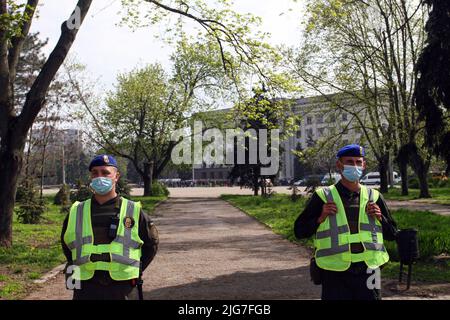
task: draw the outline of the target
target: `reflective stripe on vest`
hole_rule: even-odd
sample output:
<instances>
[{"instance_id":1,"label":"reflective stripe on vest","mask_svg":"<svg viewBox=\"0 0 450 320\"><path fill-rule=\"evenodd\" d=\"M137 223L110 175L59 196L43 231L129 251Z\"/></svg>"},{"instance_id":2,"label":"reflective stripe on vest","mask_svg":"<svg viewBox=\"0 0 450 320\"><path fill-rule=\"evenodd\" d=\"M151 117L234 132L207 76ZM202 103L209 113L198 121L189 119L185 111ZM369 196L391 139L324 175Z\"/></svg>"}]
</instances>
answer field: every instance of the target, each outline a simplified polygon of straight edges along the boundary
<instances>
[{"instance_id":1,"label":"reflective stripe on vest","mask_svg":"<svg viewBox=\"0 0 450 320\"><path fill-rule=\"evenodd\" d=\"M315 254L318 265L324 269L336 271L343 271L349 268L351 262L365 261L369 267L375 268L387 262L389 259L385 246L383 244L381 224L376 220L365 212L365 208L368 202L374 202L375 193L372 189L368 189L364 186L361 187L359 217L359 232L351 235L343 204L334 185L329 188L322 188L316 192L324 202L332 202L336 203L338 210L337 214L328 216L326 220L319 226L314 243L316 248ZM364 253L351 253L350 243L362 243L364 248Z\"/></svg>"},{"instance_id":2,"label":"reflective stripe on vest","mask_svg":"<svg viewBox=\"0 0 450 320\"><path fill-rule=\"evenodd\" d=\"M122 205L120 211L119 223L116 238L109 244L94 245L91 221L91 214L90 210L91 200L86 201L74 204L71 209L68 226L64 236L64 240L72 253L73 264L79 266L81 270L79 275L72 278L77 279L86 280L91 278L96 270L102 270L109 271L112 279L117 280L126 280L138 277L139 272L142 241L138 235L138 226L140 207L138 203L122 198ZM110 261L102 261L92 262L90 258L92 254L101 254L107 252L110 256ZM129 228L124 228L125 218L130 218L134 220L134 225Z\"/></svg>"},{"instance_id":3,"label":"reflective stripe on vest","mask_svg":"<svg viewBox=\"0 0 450 320\"><path fill-rule=\"evenodd\" d=\"M349 232L349 228L348 225L345 225L338 227L337 219L337 215L328 215L330 225L330 229L316 233L316 239L323 239L329 237L331 238L331 248L318 250L316 253L316 257L328 256L340 253L347 252L348 250L348 244L339 245L339 234L344 234ZM327 200L327 202L334 202L332 194L330 188L324 188L323 190Z\"/></svg>"}]
</instances>

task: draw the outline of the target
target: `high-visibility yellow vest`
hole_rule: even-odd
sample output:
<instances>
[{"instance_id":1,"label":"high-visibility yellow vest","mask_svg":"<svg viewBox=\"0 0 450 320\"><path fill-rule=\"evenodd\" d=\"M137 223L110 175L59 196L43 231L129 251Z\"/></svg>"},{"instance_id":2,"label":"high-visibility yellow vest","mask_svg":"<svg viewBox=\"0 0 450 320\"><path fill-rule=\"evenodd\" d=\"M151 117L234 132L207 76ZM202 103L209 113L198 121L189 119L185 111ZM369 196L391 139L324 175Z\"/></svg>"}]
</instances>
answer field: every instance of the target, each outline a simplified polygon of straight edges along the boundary
<instances>
[{"instance_id":1,"label":"high-visibility yellow vest","mask_svg":"<svg viewBox=\"0 0 450 320\"><path fill-rule=\"evenodd\" d=\"M334 271L344 271L348 269L352 263L364 261L370 269L375 269L389 261L389 256L383 242L382 226L380 222L366 213L366 207L369 201L376 202L379 197L379 192L361 185L360 194L359 219L359 232L351 235L343 203L336 188L333 184L332 186L318 189L316 192L325 203L330 202L334 202L337 207L337 214L328 216L320 225L318 229L314 241L315 249L315 257L317 265L322 269ZM362 243L364 250L362 253L351 253L350 243Z\"/></svg>"},{"instance_id":2,"label":"high-visibility yellow vest","mask_svg":"<svg viewBox=\"0 0 450 320\"><path fill-rule=\"evenodd\" d=\"M141 247L143 243L139 236L139 217L141 206L140 202L135 202L122 198L122 202L120 210L119 221L116 237L110 244L106 244L94 245L94 237L91 220L91 199L81 202L75 202L72 206L69 215L67 229L64 235L64 241L71 251L72 255L73 264L78 267L74 269L74 273L71 277L75 280L87 280L92 278L96 270L101 270L108 271L113 280L129 280L139 277L141 252ZM92 262L90 258L92 254L101 254L106 253L110 255L110 262L102 261Z\"/></svg>"}]
</instances>

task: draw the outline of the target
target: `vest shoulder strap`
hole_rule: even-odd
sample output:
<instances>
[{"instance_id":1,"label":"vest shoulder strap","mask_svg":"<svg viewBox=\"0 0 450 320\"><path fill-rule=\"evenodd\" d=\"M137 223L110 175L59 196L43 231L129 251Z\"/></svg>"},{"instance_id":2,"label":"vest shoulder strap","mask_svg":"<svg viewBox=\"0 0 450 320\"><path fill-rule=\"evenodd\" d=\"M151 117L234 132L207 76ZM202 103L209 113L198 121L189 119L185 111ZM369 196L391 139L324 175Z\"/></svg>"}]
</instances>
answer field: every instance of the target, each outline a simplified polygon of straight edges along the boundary
<instances>
[{"instance_id":1,"label":"vest shoulder strap","mask_svg":"<svg viewBox=\"0 0 450 320\"><path fill-rule=\"evenodd\" d=\"M317 189L316 192L317 194L325 203L330 202L334 202L333 197L331 190L331 188L332 186L328 187L322 187Z\"/></svg>"},{"instance_id":2,"label":"vest shoulder strap","mask_svg":"<svg viewBox=\"0 0 450 320\"><path fill-rule=\"evenodd\" d=\"M367 188L366 186L368 194L369 202L376 202L379 198L379 196L380 194L378 190L371 188Z\"/></svg>"}]
</instances>

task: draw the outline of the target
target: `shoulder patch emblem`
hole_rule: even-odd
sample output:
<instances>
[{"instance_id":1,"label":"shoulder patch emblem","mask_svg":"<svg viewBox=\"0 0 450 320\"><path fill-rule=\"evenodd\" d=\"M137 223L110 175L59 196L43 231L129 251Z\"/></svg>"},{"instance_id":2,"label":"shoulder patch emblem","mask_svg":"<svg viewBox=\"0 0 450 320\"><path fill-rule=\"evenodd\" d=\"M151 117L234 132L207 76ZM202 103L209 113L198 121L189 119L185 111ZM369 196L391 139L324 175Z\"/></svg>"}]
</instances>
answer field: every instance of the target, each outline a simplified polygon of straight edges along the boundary
<instances>
[{"instance_id":1,"label":"shoulder patch emblem","mask_svg":"<svg viewBox=\"0 0 450 320\"><path fill-rule=\"evenodd\" d=\"M133 218L129 217L125 217L124 220L124 224L125 228L130 229L134 226L135 222Z\"/></svg>"}]
</instances>

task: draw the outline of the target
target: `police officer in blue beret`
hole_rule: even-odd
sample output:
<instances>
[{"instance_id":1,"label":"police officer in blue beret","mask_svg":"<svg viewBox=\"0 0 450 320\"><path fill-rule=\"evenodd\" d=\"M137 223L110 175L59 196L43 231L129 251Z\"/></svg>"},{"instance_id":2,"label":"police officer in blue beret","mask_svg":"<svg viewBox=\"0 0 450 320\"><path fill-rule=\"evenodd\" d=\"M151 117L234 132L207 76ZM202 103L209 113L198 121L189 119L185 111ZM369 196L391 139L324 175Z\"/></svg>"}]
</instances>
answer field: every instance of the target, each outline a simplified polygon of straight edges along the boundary
<instances>
[{"instance_id":1,"label":"police officer in blue beret","mask_svg":"<svg viewBox=\"0 0 450 320\"><path fill-rule=\"evenodd\" d=\"M322 284L322 300L376 300L381 299L381 282L380 269L390 259L383 241L388 240L392 241L396 239L397 227L390 214L382 195L375 189L370 189L360 184L359 180L366 168L365 151L361 145L352 144L343 147L337 153L336 167L341 176L341 180L333 185L317 189L295 222L294 231L298 239L308 238L314 235L314 257L311 261L311 273L314 284Z\"/></svg>"},{"instance_id":2,"label":"police officer in blue beret","mask_svg":"<svg viewBox=\"0 0 450 320\"><path fill-rule=\"evenodd\" d=\"M62 248L67 260L66 275L67 287L74 290L73 300L113 300L136 299L137 295L136 285L139 283L140 275L148 266L156 254L159 240L157 230L154 224L147 214L141 208L140 203L132 201L118 195L116 191L116 185L120 176L116 159L110 155L103 154L94 157L89 166L91 181L90 185L93 195L90 199L80 202L75 202L64 222L61 237Z\"/></svg>"}]
</instances>

